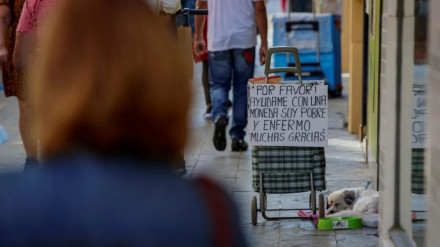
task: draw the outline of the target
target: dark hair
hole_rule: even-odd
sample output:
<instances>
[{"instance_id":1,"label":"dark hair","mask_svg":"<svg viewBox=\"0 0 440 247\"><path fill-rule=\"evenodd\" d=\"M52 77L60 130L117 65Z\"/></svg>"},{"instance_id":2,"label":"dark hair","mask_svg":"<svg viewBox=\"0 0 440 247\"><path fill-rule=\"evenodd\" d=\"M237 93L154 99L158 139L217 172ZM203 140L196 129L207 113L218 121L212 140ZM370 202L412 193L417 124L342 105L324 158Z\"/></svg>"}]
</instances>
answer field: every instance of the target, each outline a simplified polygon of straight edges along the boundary
<instances>
[{"instance_id":1,"label":"dark hair","mask_svg":"<svg viewBox=\"0 0 440 247\"><path fill-rule=\"evenodd\" d=\"M188 113L192 96L190 84L190 67L185 62L169 29L143 0L62 0L42 28L39 39L41 50L38 54L28 83L32 86L31 96L34 101L37 120L37 132L44 156L53 155L74 148L83 148L105 154L133 154L149 158L169 157L177 156L184 146L187 137Z\"/></svg>"}]
</instances>

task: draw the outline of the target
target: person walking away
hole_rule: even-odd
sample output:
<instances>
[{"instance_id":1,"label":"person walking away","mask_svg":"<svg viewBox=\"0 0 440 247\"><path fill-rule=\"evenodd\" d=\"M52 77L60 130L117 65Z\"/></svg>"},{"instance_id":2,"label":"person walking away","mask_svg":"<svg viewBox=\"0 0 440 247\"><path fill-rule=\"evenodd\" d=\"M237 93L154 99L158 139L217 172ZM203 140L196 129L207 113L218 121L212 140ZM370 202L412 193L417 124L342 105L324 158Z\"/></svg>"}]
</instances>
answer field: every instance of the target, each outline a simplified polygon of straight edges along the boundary
<instances>
[{"instance_id":1,"label":"person walking away","mask_svg":"<svg viewBox=\"0 0 440 247\"><path fill-rule=\"evenodd\" d=\"M205 99L206 109L202 117L206 120L212 120L212 104L210 92L209 76L208 55L206 51L202 56L198 56L194 54L194 61L197 63L201 61L202 63L202 74L201 78ZM205 19L205 23L203 33L205 44L207 41L207 16ZM227 103L228 111L232 106L232 101L228 99Z\"/></svg>"},{"instance_id":2,"label":"person walking away","mask_svg":"<svg viewBox=\"0 0 440 247\"><path fill-rule=\"evenodd\" d=\"M208 56L207 51L200 56L197 56L194 52L194 59L195 63L202 62L202 74L201 78L205 99L206 109L204 113L203 114L203 118L206 120L212 120L212 104L210 92L209 75ZM205 23L203 32L203 36L206 44L207 41L207 17L205 17ZM228 109L229 110L232 106L232 101L228 99L227 103Z\"/></svg>"},{"instance_id":3,"label":"person walking away","mask_svg":"<svg viewBox=\"0 0 440 247\"><path fill-rule=\"evenodd\" d=\"M31 129L33 124L33 120L31 116L31 111L28 102L28 97L26 97L25 88L22 74L17 71L13 64L13 54L16 40L15 38L16 30L25 0L0 0L0 61L2 69L2 76L5 96L8 97L14 96L18 98L19 112L19 129L26 155L25 169L38 165L37 156L37 140L31 133Z\"/></svg>"},{"instance_id":4,"label":"person walking away","mask_svg":"<svg viewBox=\"0 0 440 247\"><path fill-rule=\"evenodd\" d=\"M21 72L26 74L28 67L28 63L32 62L33 59L37 50L37 32L47 16L51 12L50 8L54 2L58 0L26 0L20 18L17 28L16 37L16 45L14 50L13 61L16 68Z\"/></svg>"},{"instance_id":5,"label":"person walking away","mask_svg":"<svg viewBox=\"0 0 440 247\"><path fill-rule=\"evenodd\" d=\"M255 52L257 27L261 37L261 45L259 52L261 66L265 63L267 48L267 18L264 0L197 0L197 8L208 9L208 43L204 41L203 36L204 18L196 16L196 28L194 48L197 55L201 55L208 50L208 59L210 79L210 88L212 104L212 115L215 126L213 141L214 147L220 151L224 151L227 145L225 132L229 121L227 110L228 93L231 87L231 80L233 91L232 122L229 134L232 140L231 147L232 151L247 151L248 145L244 140L247 123L247 81L253 77L255 62Z\"/></svg>"},{"instance_id":6,"label":"person walking away","mask_svg":"<svg viewBox=\"0 0 440 247\"><path fill-rule=\"evenodd\" d=\"M38 25L42 23L42 19L49 13L48 7L56 0L25 0L16 31L16 44L13 53L13 64L17 71L25 77L27 73L26 68L28 62L32 60L37 48L37 42L36 33ZM26 163L32 162L34 164L38 165L38 161L33 157L37 157L38 141L38 137L31 130L34 123L31 117L31 122L29 122L26 131L28 131L27 135L29 135L31 147L32 157L27 159ZM26 111L29 111L29 115L33 114L32 105L28 105ZM25 170L31 166L25 165ZM30 97L32 95L26 95ZM24 139L22 143L25 143Z\"/></svg>"},{"instance_id":7,"label":"person walking away","mask_svg":"<svg viewBox=\"0 0 440 247\"><path fill-rule=\"evenodd\" d=\"M204 119L208 120L212 120L212 105L210 91L209 78L208 53L204 53L200 56L196 55L194 51L194 59L195 63L202 62L202 74L201 78L205 99L206 109L203 115ZM203 36L206 43L207 40L207 28L206 21L207 17L205 17L205 23L203 32Z\"/></svg>"}]
</instances>

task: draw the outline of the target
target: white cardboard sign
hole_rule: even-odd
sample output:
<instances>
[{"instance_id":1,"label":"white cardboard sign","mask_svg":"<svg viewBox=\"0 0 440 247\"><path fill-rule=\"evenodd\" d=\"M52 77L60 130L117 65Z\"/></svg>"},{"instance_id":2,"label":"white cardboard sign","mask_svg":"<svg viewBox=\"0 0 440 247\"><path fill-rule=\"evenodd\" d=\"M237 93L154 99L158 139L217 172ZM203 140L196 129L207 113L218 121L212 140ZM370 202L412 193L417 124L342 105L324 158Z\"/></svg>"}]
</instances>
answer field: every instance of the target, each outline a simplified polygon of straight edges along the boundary
<instances>
[{"instance_id":1,"label":"white cardboard sign","mask_svg":"<svg viewBox=\"0 0 440 247\"><path fill-rule=\"evenodd\" d=\"M426 85L422 84L413 84L413 98L412 121L412 148L423 148L425 147L424 143L426 138L426 127L425 120L427 112L426 105Z\"/></svg>"},{"instance_id":2,"label":"white cardboard sign","mask_svg":"<svg viewBox=\"0 0 440 247\"><path fill-rule=\"evenodd\" d=\"M313 147L323 147L327 146L328 121L328 85L318 85L310 82L302 84L254 84L250 83L248 87L249 92L248 103L248 132L251 145L260 146L290 146Z\"/></svg>"}]
</instances>

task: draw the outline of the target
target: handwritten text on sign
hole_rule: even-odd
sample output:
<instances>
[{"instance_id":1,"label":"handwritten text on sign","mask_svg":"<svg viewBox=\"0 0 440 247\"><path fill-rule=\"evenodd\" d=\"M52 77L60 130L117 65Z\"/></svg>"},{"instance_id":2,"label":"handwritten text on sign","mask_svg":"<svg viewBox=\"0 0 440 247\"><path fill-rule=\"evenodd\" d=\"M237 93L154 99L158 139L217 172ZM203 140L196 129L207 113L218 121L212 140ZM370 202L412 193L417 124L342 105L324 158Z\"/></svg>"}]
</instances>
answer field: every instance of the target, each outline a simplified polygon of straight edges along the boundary
<instances>
[{"instance_id":1,"label":"handwritten text on sign","mask_svg":"<svg viewBox=\"0 0 440 247\"><path fill-rule=\"evenodd\" d=\"M426 104L426 85L420 84L413 84L413 99L412 122L412 148L424 148L425 138L426 140L425 121L425 117L427 113Z\"/></svg>"},{"instance_id":2,"label":"handwritten text on sign","mask_svg":"<svg viewBox=\"0 0 440 247\"><path fill-rule=\"evenodd\" d=\"M254 84L256 85L249 84L249 107L248 114L249 120L248 127L249 136L251 145L262 146L296 146L323 147L327 146L328 114L328 98L327 93L328 88L326 85L298 84Z\"/></svg>"}]
</instances>

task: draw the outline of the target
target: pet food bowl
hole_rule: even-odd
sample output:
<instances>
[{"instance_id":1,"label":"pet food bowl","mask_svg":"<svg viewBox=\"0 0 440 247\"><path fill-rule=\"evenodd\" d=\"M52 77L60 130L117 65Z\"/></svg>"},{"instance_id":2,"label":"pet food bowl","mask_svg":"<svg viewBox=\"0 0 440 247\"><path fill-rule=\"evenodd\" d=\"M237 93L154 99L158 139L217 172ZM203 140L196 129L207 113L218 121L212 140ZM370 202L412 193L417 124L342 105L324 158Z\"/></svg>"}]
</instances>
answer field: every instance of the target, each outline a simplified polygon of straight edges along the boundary
<instances>
[{"instance_id":1,"label":"pet food bowl","mask_svg":"<svg viewBox=\"0 0 440 247\"><path fill-rule=\"evenodd\" d=\"M327 218L320 218L318 222L318 229L326 229L330 230L343 229L358 229L363 227L362 220L362 218L358 217L331 217Z\"/></svg>"}]
</instances>

